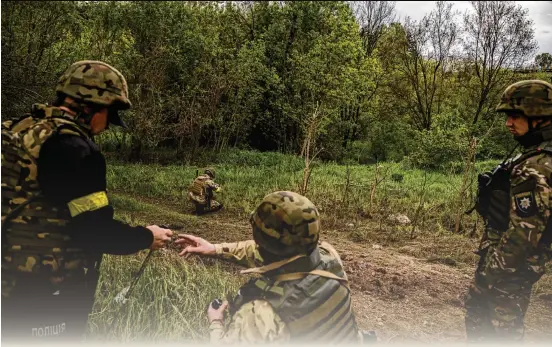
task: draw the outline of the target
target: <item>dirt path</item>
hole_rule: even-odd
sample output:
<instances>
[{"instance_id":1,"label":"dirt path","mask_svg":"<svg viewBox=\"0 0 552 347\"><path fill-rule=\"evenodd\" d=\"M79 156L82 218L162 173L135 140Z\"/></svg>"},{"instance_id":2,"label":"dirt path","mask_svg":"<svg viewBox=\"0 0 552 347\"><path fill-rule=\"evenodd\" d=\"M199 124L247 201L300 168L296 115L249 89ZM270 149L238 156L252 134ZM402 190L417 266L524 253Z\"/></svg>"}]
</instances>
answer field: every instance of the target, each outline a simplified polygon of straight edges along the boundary
<instances>
[{"instance_id":1,"label":"dirt path","mask_svg":"<svg viewBox=\"0 0 552 347\"><path fill-rule=\"evenodd\" d=\"M392 249L377 249L360 246L351 242L339 241L337 248L342 255L352 285L354 306L361 329L376 330L381 341L456 342L465 341L463 298L471 281L472 267L460 269L440 264L434 264L399 253ZM543 295L534 295L526 318L526 341L540 341L552 339L552 301L542 299Z\"/></svg>"},{"instance_id":2,"label":"dirt path","mask_svg":"<svg viewBox=\"0 0 552 347\"><path fill-rule=\"evenodd\" d=\"M475 268L469 266L453 267L442 264L430 263L425 260L402 254L392 248L384 248L378 245L360 244L351 241L334 231L325 231L321 239L333 244L341 255L350 280L353 293L353 303L358 323L362 329L376 331L380 342L465 342L463 299ZM222 214L203 217L198 221L194 231L202 237L216 242L237 240L250 238L250 226L242 221L230 220ZM550 293L541 293L532 297L532 301L526 319L526 342L552 340L552 301L543 299ZM550 283L551 276L549 273L540 281Z\"/></svg>"}]
</instances>

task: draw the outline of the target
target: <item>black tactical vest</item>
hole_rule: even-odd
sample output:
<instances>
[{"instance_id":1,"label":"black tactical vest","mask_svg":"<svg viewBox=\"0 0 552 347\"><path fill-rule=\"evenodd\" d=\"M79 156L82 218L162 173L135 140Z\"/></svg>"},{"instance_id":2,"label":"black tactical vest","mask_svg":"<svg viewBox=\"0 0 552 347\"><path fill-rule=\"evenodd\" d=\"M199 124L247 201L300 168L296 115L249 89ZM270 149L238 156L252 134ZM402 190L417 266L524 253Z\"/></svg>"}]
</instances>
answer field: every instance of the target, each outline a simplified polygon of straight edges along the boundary
<instances>
[{"instance_id":1,"label":"black tactical vest","mask_svg":"<svg viewBox=\"0 0 552 347\"><path fill-rule=\"evenodd\" d=\"M552 154L552 141L545 141L536 148L528 150L517 157L511 158L500 164L494 170L479 175L478 180L478 191L475 209L482 216L486 223L487 227L491 228L500 232L503 232L508 229L510 220L510 179L511 173L514 167L533 156L543 153Z\"/></svg>"}]
</instances>

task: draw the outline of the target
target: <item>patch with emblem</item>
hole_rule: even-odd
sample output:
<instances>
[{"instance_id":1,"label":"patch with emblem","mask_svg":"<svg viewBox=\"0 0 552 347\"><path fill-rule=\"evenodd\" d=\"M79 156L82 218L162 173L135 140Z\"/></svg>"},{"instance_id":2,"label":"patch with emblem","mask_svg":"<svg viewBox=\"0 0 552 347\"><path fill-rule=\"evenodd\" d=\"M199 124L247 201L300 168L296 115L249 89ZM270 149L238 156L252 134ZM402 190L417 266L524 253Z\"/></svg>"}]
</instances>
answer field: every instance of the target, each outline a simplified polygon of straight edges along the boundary
<instances>
[{"instance_id":1,"label":"patch with emblem","mask_svg":"<svg viewBox=\"0 0 552 347\"><path fill-rule=\"evenodd\" d=\"M516 206L516 214L521 217L529 217L535 215L538 210L537 208L533 191L529 191L525 192L522 192L514 195L514 198Z\"/></svg>"}]
</instances>

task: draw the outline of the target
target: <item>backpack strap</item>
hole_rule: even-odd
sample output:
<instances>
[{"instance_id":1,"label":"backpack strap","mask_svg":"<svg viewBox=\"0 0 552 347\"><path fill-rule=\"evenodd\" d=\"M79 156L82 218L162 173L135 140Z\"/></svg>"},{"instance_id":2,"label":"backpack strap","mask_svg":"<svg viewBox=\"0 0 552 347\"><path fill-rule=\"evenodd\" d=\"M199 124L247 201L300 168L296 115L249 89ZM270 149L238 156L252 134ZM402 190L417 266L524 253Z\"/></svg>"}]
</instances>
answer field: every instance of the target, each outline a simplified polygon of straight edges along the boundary
<instances>
[{"instance_id":1,"label":"backpack strap","mask_svg":"<svg viewBox=\"0 0 552 347\"><path fill-rule=\"evenodd\" d=\"M536 154L545 153L551 155L552 155L552 144L547 144L547 145L543 147L538 147L535 151L538 153Z\"/></svg>"},{"instance_id":2,"label":"backpack strap","mask_svg":"<svg viewBox=\"0 0 552 347\"><path fill-rule=\"evenodd\" d=\"M19 205L4 217L3 216L2 221L1 228L5 230L5 229L9 224L10 221L14 218L29 204L35 200L40 196L40 192L39 194L33 195L29 198Z\"/></svg>"},{"instance_id":3,"label":"backpack strap","mask_svg":"<svg viewBox=\"0 0 552 347\"><path fill-rule=\"evenodd\" d=\"M305 272L287 273L279 275L274 278L276 284L280 282L292 281L302 279L310 275L314 275L325 278L337 280L348 288L349 288L348 284L348 280L346 278L340 277L328 271L316 269L309 272Z\"/></svg>"},{"instance_id":4,"label":"backpack strap","mask_svg":"<svg viewBox=\"0 0 552 347\"><path fill-rule=\"evenodd\" d=\"M86 137L86 138L90 138L90 133L73 120L62 116L53 116L49 118L55 123L56 127L56 133L63 134L69 134Z\"/></svg>"},{"instance_id":5,"label":"backpack strap","mask_svg":"<svg viewBox=\"0 0 552 347\"><path fill-rule=\"evenodd\" d=\"M518 157L511 161L510 166L509 164L510 169L517 165L523 161L528 159L534 156L544 153L550 155L552 155L552 144L546 143L546 145L542 147L538 147L534 149L532 149L527 152L522 154Z\"/></svg>"}]
</instances>

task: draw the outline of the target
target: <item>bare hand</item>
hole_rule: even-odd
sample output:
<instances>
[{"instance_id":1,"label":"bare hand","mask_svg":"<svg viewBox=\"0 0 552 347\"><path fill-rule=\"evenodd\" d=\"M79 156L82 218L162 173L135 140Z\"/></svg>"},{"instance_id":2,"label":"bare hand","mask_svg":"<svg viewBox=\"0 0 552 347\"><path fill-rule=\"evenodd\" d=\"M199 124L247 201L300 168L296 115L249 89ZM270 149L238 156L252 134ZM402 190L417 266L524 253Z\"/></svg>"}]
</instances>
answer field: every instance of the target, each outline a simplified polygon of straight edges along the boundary
<instances>
[{"instance_id":1,"label":"bare hand","mask_svg":"<svg viewBox=\"0 0 552 347\"><path fill-rule=\"evenodd\" d=\"M216 250L214 245L202 238L191 235L183 234L179 234L178 237L179 239L175 241L175 243L184 246L183 250L178 255L183 256L188 253L189 254L212 255L216 254Z\"/></svg>"},{"instance_id":2,"label":"bare hand","mask_svg":"<svg viewBox=\"0 0 552 347\"><path fill-rule=\"evenodd\" d=\"M173 233L170 229L165 229L160 227L156 225L152 225L145 227L148 229L152 232L153 236L153 241L151 245L150 244L150 249L155 250L165 247L170 240L171 242L171 237Z\"/></svg>"},{"instance_id":3,"label":"bare hand","mask_svg":"<svg viewBox=\"0 0 552 347\"><path fill-rule=\"evenodd\" d=\"M224 301L221 306L217 309L213 308L210 304L207 313L208 319L210 323L215 320L219 320L224 323L224 312L228 306L228 301Z\"/></svg>"}]
</instances>

